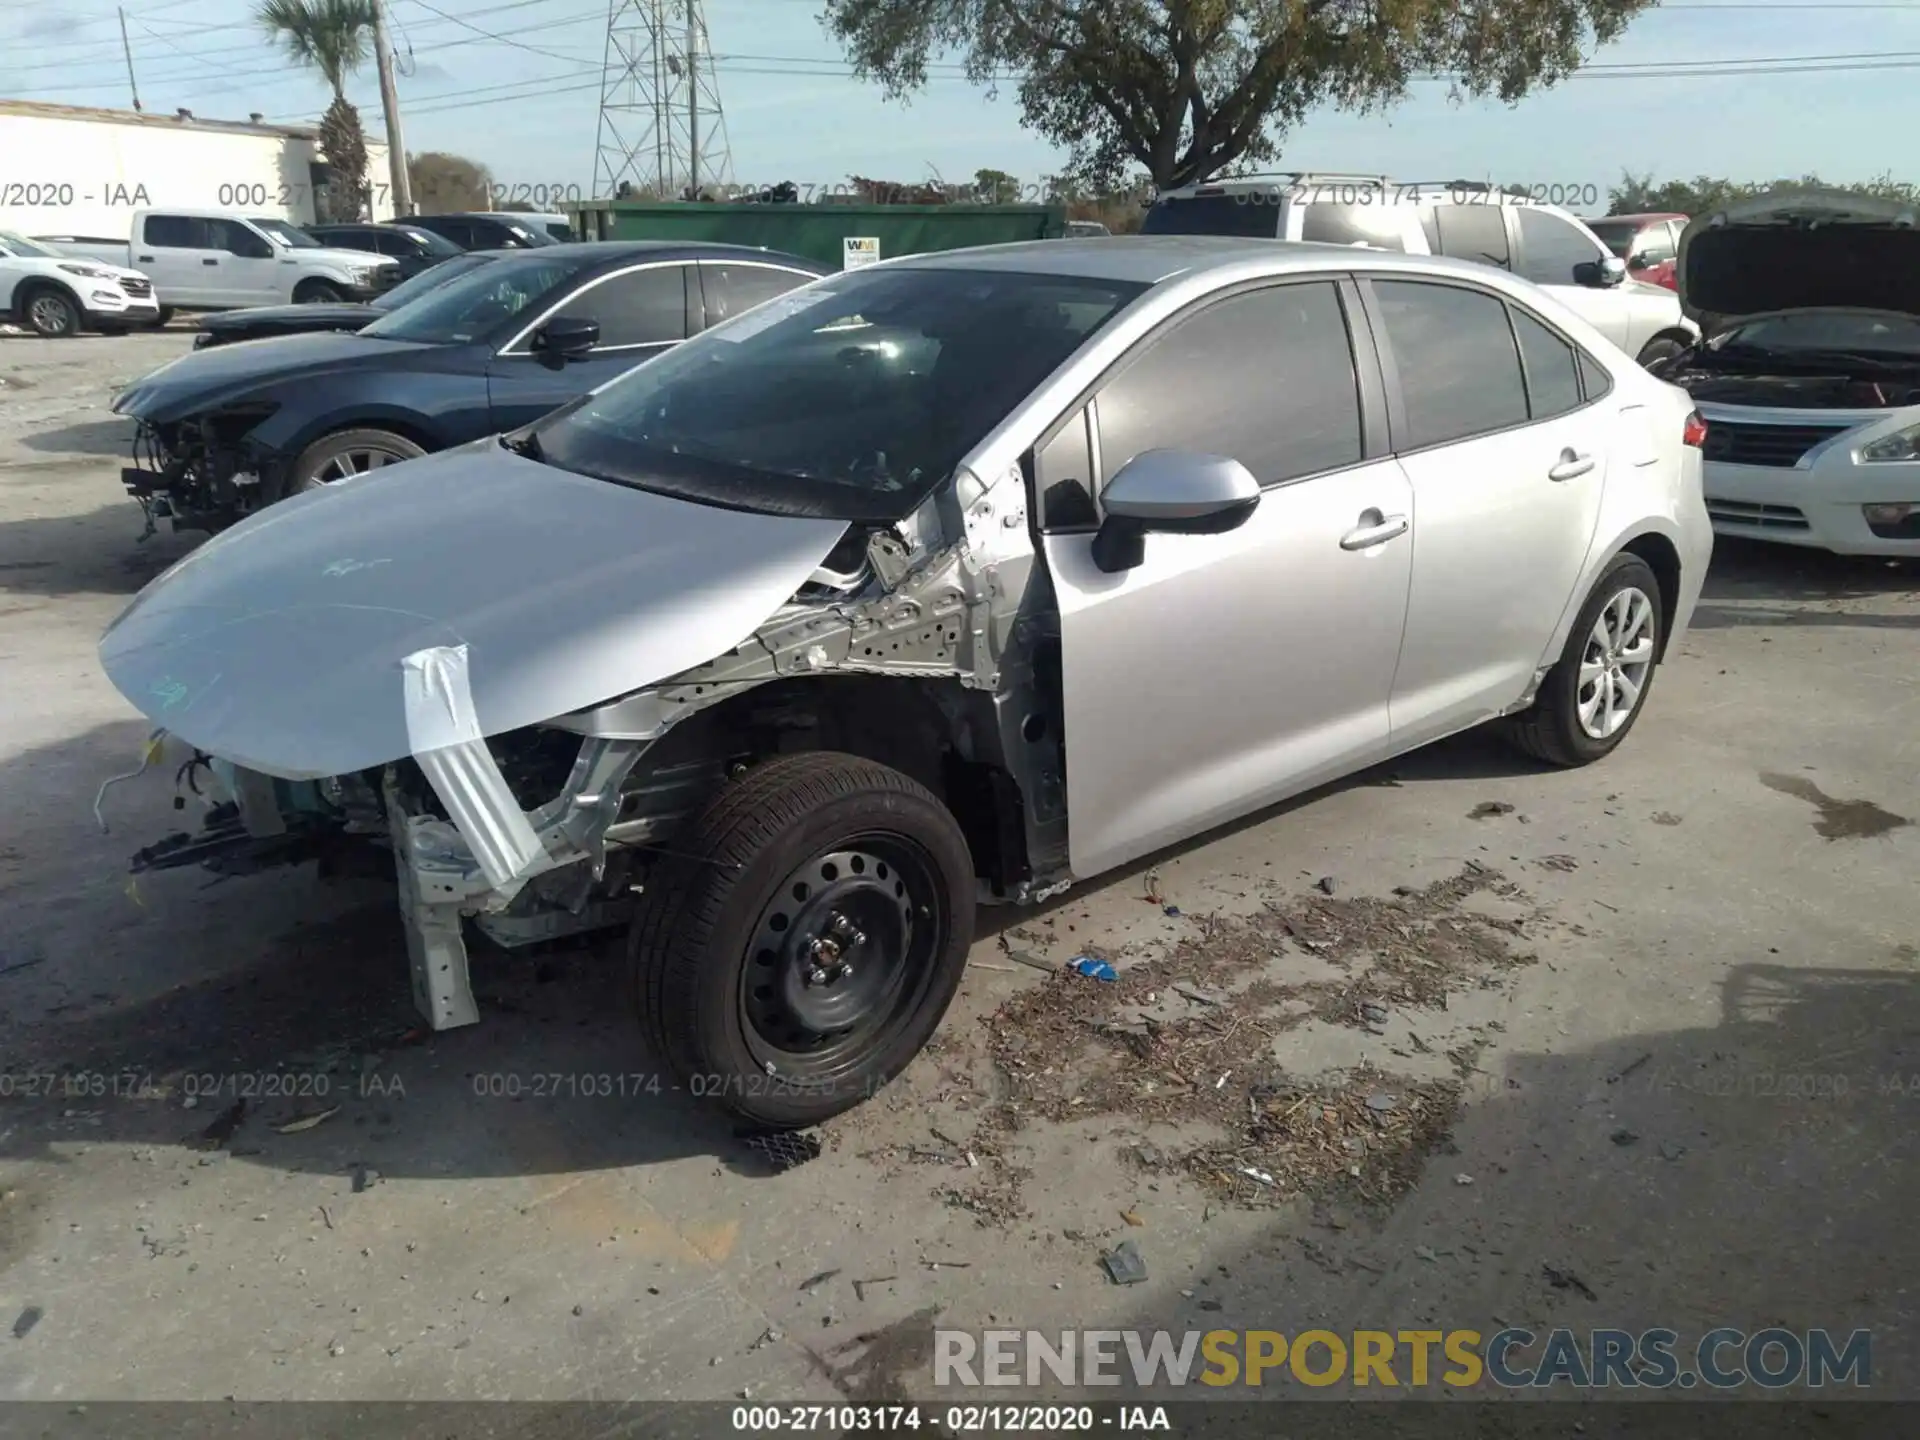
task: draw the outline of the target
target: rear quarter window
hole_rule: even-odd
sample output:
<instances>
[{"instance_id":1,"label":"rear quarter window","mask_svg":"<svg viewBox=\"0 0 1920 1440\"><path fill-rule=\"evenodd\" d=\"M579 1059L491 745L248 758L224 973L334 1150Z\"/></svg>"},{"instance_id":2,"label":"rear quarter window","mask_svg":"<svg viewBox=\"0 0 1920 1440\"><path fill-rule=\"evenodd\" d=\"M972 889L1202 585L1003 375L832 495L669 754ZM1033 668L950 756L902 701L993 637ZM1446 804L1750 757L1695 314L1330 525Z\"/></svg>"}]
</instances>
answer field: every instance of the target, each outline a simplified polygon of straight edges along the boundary
<instances>
[{"instance_id":1,"label":"rear quarter window","mask_svg":"<svg viewBox=\"0 0 1920 1440\"><path fill-rule=\"evenodd\" d=\"M1314 203L1302 206L1301 241L1353 246L1360 245L1405 253L1408 215L1401 207L1384 204L1348 203L1325 204Z\"/></svg>"},{"instance_id":2,"label":"rear quarter window","mask_svg":"<svg viewBox=\"0 0 1920 1440\"><path fill-rule=\"evenodd\" d=\"M1278 198L1257 190L1212 196L1164 197L1153 204L1142 221L1141 233L1278 238L1281 209Z\"/></svg>"}]
</instances>

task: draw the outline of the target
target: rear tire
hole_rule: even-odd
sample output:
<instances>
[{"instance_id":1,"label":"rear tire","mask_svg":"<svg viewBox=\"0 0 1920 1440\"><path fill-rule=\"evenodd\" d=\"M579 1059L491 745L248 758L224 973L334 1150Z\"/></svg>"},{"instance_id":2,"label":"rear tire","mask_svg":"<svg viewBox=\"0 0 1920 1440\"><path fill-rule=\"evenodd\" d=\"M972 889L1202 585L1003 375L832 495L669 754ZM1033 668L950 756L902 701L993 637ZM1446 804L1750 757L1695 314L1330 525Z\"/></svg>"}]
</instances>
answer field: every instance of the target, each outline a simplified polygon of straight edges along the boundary
<instances>
[{"instance_id":1,"label":"rear tire","mask_svg":"<svg viewBox=\"0 0 1920 1440\"><path fill-rule=\"evenodd\" d=\"M18 302L20 312L29 328L44 338L70 338L78 335L83 327L84 315L77 301L63 289L53 285L43 284L32 287Z\"/></svg>"},{"instance_id":2,"label":"rear tire","mask_svg":"<svg viewBox=\"0 0 1920 1440\"><path fill-rule=\"evenodd\" d=\"M868 1099L906 1067L936 1030L963 978L974 927L975 883L970 850L957 822L938 798L902 773L853 755L821 752L777 757L728 782L672 844L647 881L628 943L632 997L649 1042L682 1086L758 1126L785 1131L817 1124Z\"/></svg>"},{"instance_id":3,"label":"rear tire","mask_svg":"<svg viewBox=\"0 0 1920 1440\"><path fill-rule=\"evenodd\" d=\"M165 328L175 316L174 308L167 306L160 306L157 311L155 321L156 328Z\"/></svg>"},{"instance_id":4,"label":"rear tire","mask_svg":"<svg viewBox=\"0 0 1920 1440\"><path fill-rule=\"evenodd\" d=\"M1598 761L1618 747L1642 713L1657 670L1663 635L1663 601L1658 579L1646 562L1633 554L1621 554L1605 569L1572 625L1561 658L1548 673L1530 709L1499 722L1507 739L1532 758L1560 767L1575 767ZM1623 708L1617 703L1631 685L1631 703Z\"/></svg>"}]
</instances>

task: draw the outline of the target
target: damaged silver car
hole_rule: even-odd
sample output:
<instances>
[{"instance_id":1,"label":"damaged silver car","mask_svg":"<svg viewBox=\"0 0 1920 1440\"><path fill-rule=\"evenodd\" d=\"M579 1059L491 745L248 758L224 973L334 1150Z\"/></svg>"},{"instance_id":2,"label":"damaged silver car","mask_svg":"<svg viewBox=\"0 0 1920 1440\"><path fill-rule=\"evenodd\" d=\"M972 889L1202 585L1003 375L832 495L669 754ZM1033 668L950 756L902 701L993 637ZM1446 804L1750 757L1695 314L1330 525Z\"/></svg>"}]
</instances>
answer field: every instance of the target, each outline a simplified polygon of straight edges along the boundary
<instances>
[{"instance_id":1,"label":"damaged silver car","mask_svg":"<svg viewBox=\"0 0 1920 1440\"><path fill-rule=\"evenodd\" d=\"M134 868L378 865L396 872L417 1003L437 1029L474 1022L465 927L510 948L625 925L634 1004L660 1058L694 1088L760 1124L800 1127L852 1106L905 1066L932 1034L963 976L977 902L1029 902L1401 751L1500 715L1529 751L1561 765L1598 760L1629 733L1668 645L1686 626L1711 549L1689 403L1540 291L1488 266L1313 246L1174 237L1007 246L896 261L825 279L766 303L523 429L296 496L216 537L149 585L102 638L112 682L220 784L204 829L142 850Z\"/></svg>"}]
</instances>

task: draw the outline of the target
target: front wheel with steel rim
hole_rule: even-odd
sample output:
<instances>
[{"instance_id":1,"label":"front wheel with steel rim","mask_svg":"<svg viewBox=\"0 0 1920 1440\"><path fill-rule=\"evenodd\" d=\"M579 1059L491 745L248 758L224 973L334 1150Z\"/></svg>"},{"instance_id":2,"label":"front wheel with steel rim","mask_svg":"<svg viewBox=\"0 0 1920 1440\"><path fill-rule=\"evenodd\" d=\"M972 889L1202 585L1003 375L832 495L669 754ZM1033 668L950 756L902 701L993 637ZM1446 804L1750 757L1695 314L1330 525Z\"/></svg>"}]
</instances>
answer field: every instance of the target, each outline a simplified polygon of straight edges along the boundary
<instances>
[{"instance_id":1,"label":"front wheel with steel rim","mask_svg":"<svg viewBox=\"0 0 1920 1440\"><path fill-rule=\"evenodd\" d=\"M628 947L633 998L652 1044L683 1087L762 1127L790 1129L816 1124L869 1098L903 1069L932 1036L961 981L973 928L974 880L969 848L954 818L934 795L900 772L852 755L821 752L775 758L728 782L661 855L647 881Z\"/></svg>"},{"instance_id":2,"label":"front wheel with steel rim","mask_svg":"<svg viewBox=\"0 0 1920 1440\"><path fill-rule=\"evenodd\" d=\"M382 429L351 429L326 436L307 447L295 461L289 479L288 494L296 494L325 488L387 466L424 456L428 452L407 437Z\"/></svg>"},{"instance_id":3,"label":"front wheel with steel rim","mask_svg":"<svg viewBox=\"0 0 1920 1440\"><path fill-rule=\"evenodd\" d=\"M36 333L47 338L68 338L79 334L82 327L82 313L77 303L64 291L49 286L35 289L25 302L24 311L29 327Z\"/></svg>"},{"instance_id":4,"label":"front wheel with steel rim","mask_svg":"<svg viewBox=\"0 0 1920 1440\"><path fill-rule=\"evenodd\" d=\"M1663 596L1658 578L1644 559L1625 553L1610 563L1576 618L1559 661L1547 675L1531 708L1504 721L1507 735L1530 756L1556 765L1574 767L1602 758L1621 743L1643 709L1663 648Z\"/></svg>"}]
</instances>

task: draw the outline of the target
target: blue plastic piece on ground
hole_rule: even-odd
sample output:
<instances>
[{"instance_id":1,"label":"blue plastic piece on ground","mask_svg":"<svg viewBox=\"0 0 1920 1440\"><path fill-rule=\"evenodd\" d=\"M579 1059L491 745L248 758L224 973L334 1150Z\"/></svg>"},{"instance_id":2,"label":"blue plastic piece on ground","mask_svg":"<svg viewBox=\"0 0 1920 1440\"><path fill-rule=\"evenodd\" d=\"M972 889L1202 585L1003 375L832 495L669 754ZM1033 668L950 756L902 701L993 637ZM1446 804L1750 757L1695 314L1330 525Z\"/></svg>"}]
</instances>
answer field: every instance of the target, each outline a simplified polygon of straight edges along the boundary
<instances>
[{"instance_id":1,"label":"blue plastic piece on ground","mask_svg":"<svg viewBox=\"0 0 1920 1440\"><path fill-rule=\"evenodd\" d=\"M1099 981L1110 982L1117 980L1117 973L1109 962L1088 956L1081 956L1072 962L1071 967L1076 973Z\"/></svg>"}]
</instances>

